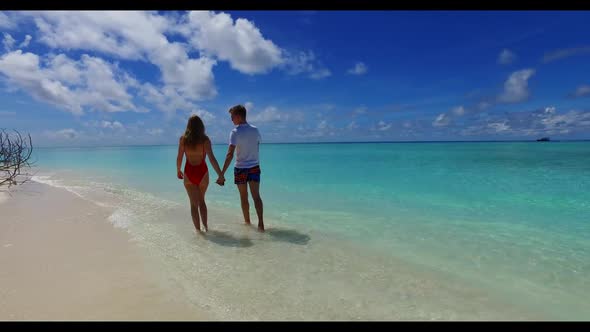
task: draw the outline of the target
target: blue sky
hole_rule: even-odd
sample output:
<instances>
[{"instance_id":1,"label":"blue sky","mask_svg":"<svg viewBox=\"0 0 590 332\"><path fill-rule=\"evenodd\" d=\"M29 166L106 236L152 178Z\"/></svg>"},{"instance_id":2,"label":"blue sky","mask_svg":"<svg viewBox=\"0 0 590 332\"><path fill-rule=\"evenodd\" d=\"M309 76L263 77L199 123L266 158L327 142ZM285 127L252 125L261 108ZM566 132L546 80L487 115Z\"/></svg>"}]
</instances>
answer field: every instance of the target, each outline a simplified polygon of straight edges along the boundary
<instances>
[{"instance_id":1,"label":"blue sky","mask_svg":"<svg viewBox=\"0 0 590 332\"><path fill-rule=\"evenodd\" d=\"M214 143L225 143L232 125L226 109L239 103L247 105L249 122L259 127L265 142L394 141L447 140L498 140L533 139L546 135L556 139L590 139L590 16L590 12L576 12L370 11L104 12L10 12L0 12L1 49L0 60L0 126L30 133L38 146L64 146L176 144L190 114L200 114Z\"/></svg>"}]
</instances>

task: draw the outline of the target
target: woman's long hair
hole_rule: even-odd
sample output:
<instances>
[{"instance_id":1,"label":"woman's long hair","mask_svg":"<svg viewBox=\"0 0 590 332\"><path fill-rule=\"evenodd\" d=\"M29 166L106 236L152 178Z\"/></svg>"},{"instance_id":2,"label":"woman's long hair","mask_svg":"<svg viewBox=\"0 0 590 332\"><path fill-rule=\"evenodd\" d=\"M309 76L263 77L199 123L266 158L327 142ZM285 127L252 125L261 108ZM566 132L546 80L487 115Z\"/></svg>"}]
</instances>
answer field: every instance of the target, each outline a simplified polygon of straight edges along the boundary
<instances>
[{"instance_id":1,"label":"woman's long hair","mask_svg":"<svg viewBox=\"0 0 590 332\"><path fill-rule=\"evenodd\" d=\"M184 135L184 140L185 144L189 146L193 146L196 144L201 144L205 142L209 137L205 134L205 129L204 124L200 117L196 115L192 115L188 120L187 126Z\"/></svg>"}]
</instances>

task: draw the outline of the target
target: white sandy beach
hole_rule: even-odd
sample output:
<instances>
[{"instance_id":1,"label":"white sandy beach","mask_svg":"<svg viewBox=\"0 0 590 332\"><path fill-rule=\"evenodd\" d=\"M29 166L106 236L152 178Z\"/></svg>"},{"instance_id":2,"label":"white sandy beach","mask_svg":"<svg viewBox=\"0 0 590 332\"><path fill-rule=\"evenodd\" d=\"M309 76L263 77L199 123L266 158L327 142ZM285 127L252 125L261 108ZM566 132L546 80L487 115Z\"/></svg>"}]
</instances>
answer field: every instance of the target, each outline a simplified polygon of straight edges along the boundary
<instances>
[{"instance_id":1,"label":"white sandy beach","mask_svg":"<svg viewBox=\"0 0 590 332\"><path fill-rule=\"evenodd\" d=\"M78 197L68 191L33 182L29 182L12 191L10 196L4 193L0 198L0 320L202 320L207 318L184 298L181 291L169 285L165 287L152 276L148 261L133 244L125 231L114 228L106 219L110 211Z\"/></svg>"},{"instance_id":2,"label":"white sandy beach","mask_svg":"<svg viewBox=\"0 0 590 332\"><path fill-rule=\"evenodd\" d=\"M150 205L137 205L146 213L155 215L154 220L133 219L131 237L128 229L113 226L113 210L88 201L65 189L31 181L13 191L0 205L0 320L299 320L521 320L544 318L542 314L500 300L485 290L417 265L387 256L362 253L351 243L319 233L276 226L271 218L265 235L241 224L211 208L211 232L205 236L195 236L185 207L167 209ZM171 224L171 220L183 220L182 224ZM128 192L122 196L133 196Z\"/></svg>"}]
</instances>

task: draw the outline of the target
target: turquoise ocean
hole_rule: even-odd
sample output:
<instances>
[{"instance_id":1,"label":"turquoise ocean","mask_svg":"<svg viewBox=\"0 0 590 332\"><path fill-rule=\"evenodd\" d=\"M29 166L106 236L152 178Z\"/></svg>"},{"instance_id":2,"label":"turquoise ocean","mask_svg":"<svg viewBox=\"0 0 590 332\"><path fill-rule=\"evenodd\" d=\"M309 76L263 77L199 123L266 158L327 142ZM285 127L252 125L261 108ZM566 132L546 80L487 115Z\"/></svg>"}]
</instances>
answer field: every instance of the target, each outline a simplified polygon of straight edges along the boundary
<instances>
[{"instance_id":1,"label":"turquoise ocean","mask_svg":"<svg viewBox=\"0 0 590 332\"><path fill-rule=\"evenodd\" d=\"M175 171L177 146L151 146L80 148L37 148L34 152L36 181L64 188L88 200L113 209L109 221L123 230L158 263L161 280L181 288L192 303L215 319L260 320L528 320L533 319L590 320L590 142L421 142L417 143L261 144L261 187L267 231L264 235L243 223L231 165L224 188L215 184L216 175L209 163L211 183L207 192L210 232L205 235L196 235L190 217L187 194ZM214 145L215 156L222 163L228 146ZM256 222L254 206L251 200L251 221Z\"/></svg>"}]
</instances>

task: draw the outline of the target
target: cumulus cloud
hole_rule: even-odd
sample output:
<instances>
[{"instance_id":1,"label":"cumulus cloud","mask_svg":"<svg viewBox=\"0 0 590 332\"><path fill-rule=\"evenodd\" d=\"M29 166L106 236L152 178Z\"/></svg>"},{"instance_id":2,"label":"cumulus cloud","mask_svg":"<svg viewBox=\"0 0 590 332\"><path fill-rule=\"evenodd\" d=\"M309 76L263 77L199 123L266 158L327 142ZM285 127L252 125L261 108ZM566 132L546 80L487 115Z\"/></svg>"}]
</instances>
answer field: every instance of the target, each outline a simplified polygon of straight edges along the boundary
<instances>
[{"instance_id":1,"label":"cumulus cloud","mask_svg":"<svg viewBox=\"0 0 590 332\"><path fill-rule=\"evenodd\" d=\"M75 114L82 115L85 109L109 112L120 112L127 111L144 112L145 110L134 105L127 86L121 78L121 71L117 66L98 58L83 54L79 60L73 60L63 54L42 58L33 53L23 53L20 49L3 55L0 59L0 73L4 75L9 84L13 84L23 89L36 99L48 103Z\"/></svg>"},{"instance_id":2,"label":"cumulus cloud","mask_svg":"<svg viewBox=\"0 0 590 332\"><path fill-rule=\"evenodd\" d=\"M503 49L501 53L499 54L497 62L500 64L505 65L507 65L513 63L516 58L516 56L514 53L507 49Z\"/></svg>"},{"instance_id":3,"label":"cumulus cloud","mask_svg":"<svg viewBox=\"0 0 590 332\"><path fill-rule=\"evenodd\" d=\"M65 139L72 140L78 137L79 137L80 133L72 128L67 128L69 129L64 129L56 131L45 131L44 133L47 138L54 139Z\"/></svg>"},{"instance_id":4,"label":"cumulus cloud","mask_svg":"<svg viewBox=\"0 0 590 332\"><path fill-rule=\"evenodd\" d=\"M101 127L111 129L124 131L125 129L124 125L118 121L112 121L114 122L106 121L102 121L101 123Z\"/></svg>"},{"instance_id":5,"label":"cumulus cloud","mask_svg":"<svg viewBox=\"0 0 590 332\"><path fill-rule=\"evenodd\" d=\"M467 127L461 130L461 135L480 135L484 134L501 135L507 135L519 137L532 137L548 135L562 135L574 133L586 133L590 128L590 111L572 110L565 112L558 111L556 107L550 106L535 111L513 112L502 114L496 114L484 117Z\"/></svg>"},{"instance_id":6,"label":"cumulus cloud","mask_svg":"<svg viewBox=\"0 0 590 332\"><path fill-rule=\"evenodd\" d=\"M447 114L443 113L442 113L438 115L432 123L433 126L438 127L442 127L447 126L450 122L451 119L450 118Z\"/></svg>"},{"instance_id":7,"label":"cumulus cloud","mask_svg":"<svg viewBox=\"0 0 590 332\"><path fill-rule=\"evenodd\" d=\"M354 67L350 69L347 71L349 74L356 75L362 75L366 73L367 73L368 69L366 65L362 62L357 62Z\"/></svg>"},{"instance_id":8,"label":"cumulus cloud","mask_svg":"<svg viewBox=\"0 0 590 332\"><path fill-rule=\"evenodd\" d=\"M253 112L249 117L249 121L256 123L272 123L290 121L301 122L304 118L303 113L297 112L292 112L280 111L277 107L273 106L269 106L260 112Z\"/></svg>"},{"instance_id":9,"label":"cumulus cloud","mask_svg":"<svg viewBox=\"0 0 590 332\"><path fill-rule=\"evenodd\" d=\"M8 33L4 33L3 36L3 44L4 48L6 51L10 51L13 47L15 43L15 39Z\"/></svg>"},{"instance_id":10,"label":"cumulus cloud","mask_svg":"<svg viewBox=\"0 0 590 332\"><path fill-rule=\"evenodd\" d=\"M526 101L529 97L528 85L528 81L534 74L536 70L530 69L523 69L515 72L511 74L507 80L504 85L504 90L500 96L498 97L498 101L504 103L516 103Z\"/></svg>"},{"instance_id":11,"label":"cumulus cloud","mask_svg":"<svg viewBox=\"0 0 590 332\"><path fill-rule=\"evenodd\" d=\"M127 60L137 60L149 62L157 66L160 70L165 88L175 89L177 94L186 99L195 100L201 100L214 97L217 93L214 83L214 76L211 70L217 61L206 56L192 58L188 56L188 48L186 44L169 41L164 32L169 30L171 23L165 17L153 12L121 11L85 11L73 13L58 11L48 12L25 12L24 15L32 18L38 30L39 36L38 41L54 49L92 51Z\"/></svg>"},{"instance_id":12,"label":"cumulus cloud","mask_svg":"<svg viewBox=\"0 0 590 332\"><path fill-rule=\"evenodd\" d=\"M312 79L320 79L331 76L331 71L323 66L318 60L317 62L314 52L312 51L305 52L301 51L296 53L286 53L285 58L284 67L288 74L295 75L305 73Z\"/></svg>"},{"instance_id":13,"label":"cumulus cloud","mask_svg":"<svg viewBox=\"0 0 590 332\"><path fill-rule=\"evenodd\" d=\"M0 28L4 28L9 29L16 27L15 26L14 22L4 13L2 12L0 12Z\"/></svg>"},{"instance_id":14,"label":"cumulus cloud","mask_svg":"<svg viewBox=\"0 0 590 332\"><path fill-rule=\"evenodd\" d=\"M26 48L29 44L32 38L33 37L27 34L25 37L25 38L21 44L19 44L19 48Z\"/></svg>"},{"instance_id":15,"label":"cumulus cloud","mask_svg":"<svg viewBox=\"0 0 590 332\"><path fill-rule=\"evenodd\" d=\"M243 18L232 18L229 14L200 11L184 13L166 13L135 11L83 11L75 12L53 11L24 11L15 13L9 17L0 11L0 26L14 25L15 20L27 20L34 24L37 42L49 47L54 52L67 54L71 51L91 52L93 60L106 56L127 61L138 61L152 64L159 70L160 76L157 84L152 81L138 81L123 71L113 79L127 88L120 91L129 92L131 88L137 89L137 95L167 114L180 110L197 110L196 102L217 97L213 68L221 61L227 61L234 70L250 75L266 73L274 68L281 68L291 74L302 73L313 79L320 79L330 76L331 72L318 61L312 51L288 52L263 35L253 22ZM78 64L64 63L53 76L44 65L50 54L21 53L20 58L27 57L31 54L37 58L38 67L30 67L27 79L16 80L13 70L4 66L3 74L13 83L27 91L35 98L64 108L73 113L82 114L84 109L90 105L109 111L119 111L125 108L132 108L132 98L121 104L108 100L100 102L105 90L97 93L71 85L84 84L84 75ZM33 37L27 35L19 47L26 48ZM5 47L13 47L14 40L5 35ZM18 56L13 54L4 56L3 61ZM115 61L101 60L112 65ZM147 111L143 107L134 111ZM112 89L108 92L112 95L116 92ZM96 85L106 85L98 81Z\"/></svg>"},{"instance_id":16,"label":"cumulus cloud","mask_svg":"<svg viewBox=\"0 0 590 332\"><path fill-rule=\"evenodd\" d=\"M196 48L207 54L229 62L231 67L245 74L254 74L265 73L283 62L282 50L269 39L265 39L259 29L247 19L241 18L233 19L228 13L216 13L204 11L191 11L188 16L188 23L192 31L190 42Z\"/></svg>"},{"instance_id":17,"label":"cumulus cloud","mask_svg":"<svg viewBox=\"0 0 590 332\"><path fill-rule=\"evenodd\" d=\"M201 109L197 109L190 112L190 116L194 114L200 117L207 126L208 121L209 122L210 122L215 119L215 116L211 113L205 110Z\"/></svg>"}]
</instances>

